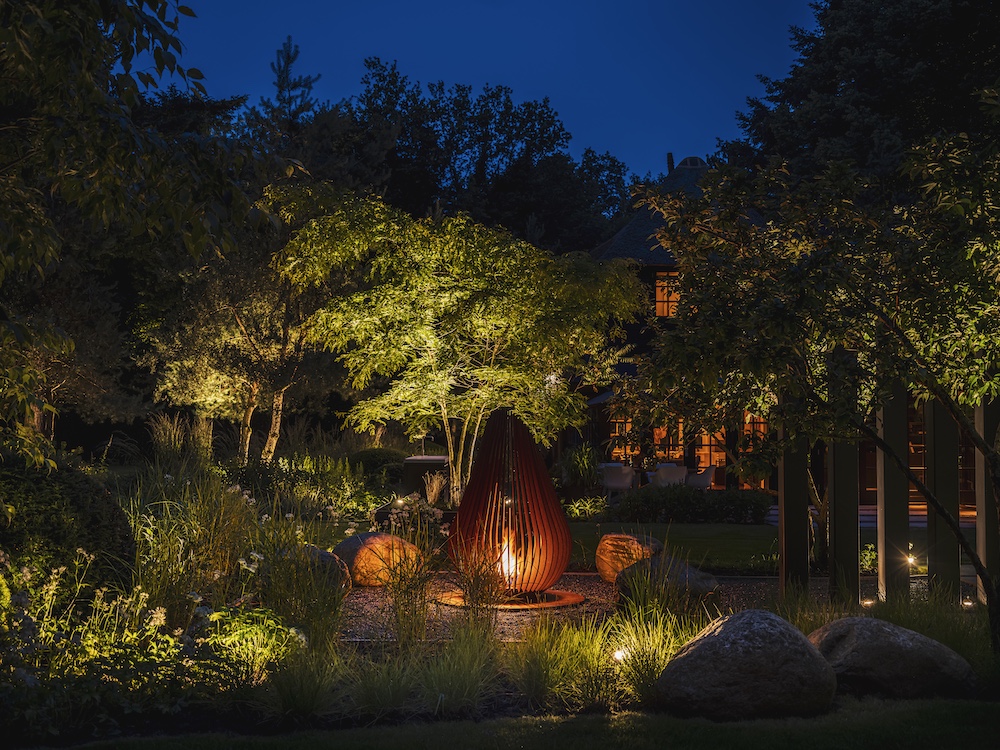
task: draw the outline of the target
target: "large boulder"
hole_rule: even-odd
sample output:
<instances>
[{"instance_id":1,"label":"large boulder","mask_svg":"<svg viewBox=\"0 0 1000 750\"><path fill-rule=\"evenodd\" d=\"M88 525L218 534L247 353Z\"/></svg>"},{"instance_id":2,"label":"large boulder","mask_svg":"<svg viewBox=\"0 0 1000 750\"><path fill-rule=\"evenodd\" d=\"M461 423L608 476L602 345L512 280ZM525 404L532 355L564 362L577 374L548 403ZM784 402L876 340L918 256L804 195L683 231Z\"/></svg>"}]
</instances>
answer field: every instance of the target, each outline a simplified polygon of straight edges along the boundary
<instances>
[{"instance_id":1,"label":"large boulder","mask_svg":"<svg viewBox=\"0 0 1000 750\"><path fill-rule=\"evenodd\" d=\"M626 533L611 533L601 536L595 555L596 566L599 574L603 580L614 583L622 570L641 560L646 559L663 551L663 544L652 536Z\"/></svg>"},{"instance_id":2,"label":"large boulder","mask_svg":"<svg viewBox=\"0 0 1000 750\"><path fill-rule=\"evenodd\" d=\"M668 664L656 682L665 709L682 716L699 716L717 720L738 720L765 717L810 716L826 712L830 707L836 691L836 678L832 668L802 633L780 617L764 610L746 610L717 620L680 650Z\"/></svg>"},{"instance_id":3,"label":"large boulder","mask_svg":"<svg viewBox=\"0 0 1000 750\"><path fill-rule=\"evenodd\" d=\"M641 595L644 586L660 589L668 589L681 596L701 600L706 598L718 588L718 582L715 577L680 559L662 553L633 563L618 574L617 583L620 597L631 598L634 592Z\"/></svg>"},{"instance_id":4,"label":"large boulder","mask_svg":"<svg viewBox=\"0 0 1000 750\"><path fill-rule=\"evenodd\" d=\"M345 562L335 554L311 544L305 544L305 550L312 564L321 570L331 581L335 581L344 592L350 590L352 583L352 576L350 570Z\"/></svg>"},{"instance_id":5,"label":"large boulder","mask_svg":"<svg viewBox=\"0 0 1000 750\"><path fill-rule=\"evenodd\" d=\"M333 554L345 563L350 572L351 579L356 586L373 587L385 585L393 568L401 564L410 564L422 557L419 549L411 543L399 537L383 532L365 532L350 536L338 544L333 550Z\"/></svg>"},{"instance_id":6,"label":"large boulder","mask_svg":"<svg viewBox=\"0 0 1000 750\"><path fill-rule=\"evenodd\" d=\"M967 697L975 691L975 674L968 662L945 645L911 630L871 617L847 617L829 623L812 632L808 638L830 664L837 676L838 691L858 695L874 694L892 698L953 697Z\"/></svg>"}]
</instances>

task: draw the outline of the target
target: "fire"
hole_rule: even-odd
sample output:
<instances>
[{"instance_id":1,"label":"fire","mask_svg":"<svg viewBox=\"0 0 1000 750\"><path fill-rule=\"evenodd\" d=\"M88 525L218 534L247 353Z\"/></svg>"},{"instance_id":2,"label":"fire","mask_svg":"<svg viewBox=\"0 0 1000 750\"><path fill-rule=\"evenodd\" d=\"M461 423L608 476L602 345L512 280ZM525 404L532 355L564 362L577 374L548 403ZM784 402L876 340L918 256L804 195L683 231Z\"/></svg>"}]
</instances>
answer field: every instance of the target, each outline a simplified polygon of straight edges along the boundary
<instances>
[{"instance_id":1,"label":"fire","mask_svg":"<svg viewBox=\"0 0 1000 750\"><path fill-rule=\"evenodd\" d=\"M512 548L510 532L504 533L502 545L499 558L499 563L500 571L504 581L508 588L513 588L516 579L518 566L517 561Z\"/></svg>"}]
</instances>

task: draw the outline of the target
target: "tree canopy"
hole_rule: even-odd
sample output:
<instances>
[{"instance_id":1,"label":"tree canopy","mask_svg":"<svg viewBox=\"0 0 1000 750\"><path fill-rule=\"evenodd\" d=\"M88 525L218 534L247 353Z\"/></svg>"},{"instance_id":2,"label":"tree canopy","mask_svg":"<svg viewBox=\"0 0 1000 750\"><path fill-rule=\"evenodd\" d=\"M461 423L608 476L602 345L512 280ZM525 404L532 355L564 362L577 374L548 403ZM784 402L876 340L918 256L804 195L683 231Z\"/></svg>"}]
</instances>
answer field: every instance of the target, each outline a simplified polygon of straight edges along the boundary
<instances>
[{"instance_id":1,"label":"tree canopy","mask_svg":"<svg viewBox=\"0 0 1000 750\"><path fill-rule=\"evenodd\" d=\"M496 409L509 406L544 443L562 427L582 424L587 406L580 387L608 380L617 351L609 345L620 323L638 312L643 296L628 265L598 265L582 254L553 257L504 231L485 227L464 216L417 220L372 198L347 198L335 212L308 221L283 249L283 271L299 284L321 283L335 270L355 269L360 282L355 292L335 297L314 316L313 338L338 354L358 389L380 384L379 392L356 405L348 416L363 429L398 419L414 437L440 429L448 445L455 491L459 492L467 479L476 440L487 416Z\"/></svg>"}]
</instances>

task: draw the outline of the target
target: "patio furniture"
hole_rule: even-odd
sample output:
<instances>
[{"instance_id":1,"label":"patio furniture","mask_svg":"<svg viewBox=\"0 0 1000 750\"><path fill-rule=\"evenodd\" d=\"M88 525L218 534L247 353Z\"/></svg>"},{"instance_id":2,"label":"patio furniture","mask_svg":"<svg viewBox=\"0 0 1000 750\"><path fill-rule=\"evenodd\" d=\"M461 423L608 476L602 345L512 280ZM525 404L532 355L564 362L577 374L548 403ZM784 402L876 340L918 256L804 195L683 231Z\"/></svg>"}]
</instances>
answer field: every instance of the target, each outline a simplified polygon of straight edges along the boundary
<instances>
[{"instance_id":1,"label":"patio furniture","mask_svg":"<svg viewBox=\"0 0 1000 750\"><path fill-rule=\"evenodd\" d=\"M612 494L628 491L634 487L636 478L636 472L631 466L627 466L620 464L602 464L600 468L602 473L602 483L606 494L609 498Z\"/></svg>"},{"instance_id":2,"label":"patio furniture","mask_svg":"<svg viewBox=\"0 0 1000 750\"><path fill-rule=\"evenodd\" d=\"M684 466L676 466L672 464L660 465L655 472L649 472L648 477L650 484L657 487L662 487L677 484L684 484L687 476L687 468Z\"/></svg>"},{"instance_id":3,"label":"patio furniture","mask_svg":"<svg viewBox=\"0 0 1000 750\"><path fill-rule=\"evenodd\" d=\"M716 466L709 466L702 471L689 475L685 482L690 486L702 489L710 489L714 478Z\"/></svg>"}]
</instances>

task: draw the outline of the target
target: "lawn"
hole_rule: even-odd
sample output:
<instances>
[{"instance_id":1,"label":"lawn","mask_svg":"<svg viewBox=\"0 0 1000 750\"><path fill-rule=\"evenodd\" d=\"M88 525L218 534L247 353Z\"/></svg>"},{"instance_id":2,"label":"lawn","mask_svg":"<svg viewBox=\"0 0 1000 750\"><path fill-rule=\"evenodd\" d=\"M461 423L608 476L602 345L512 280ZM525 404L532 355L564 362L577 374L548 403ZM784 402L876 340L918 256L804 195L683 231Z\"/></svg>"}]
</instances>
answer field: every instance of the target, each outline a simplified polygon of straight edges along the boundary
<instances>
[{"instance_id":1,"label":"lawn","mask_svg":"<svg viewBox=\"0 0 1000 750\"><path fill-rule=\"evenodd\" d=\"M603 750L620 747L638 750L733 748L769 750L794 749L825 750L903 748L910 750L953 747L959 742L967 748L994 747L1000 727L1000 711L995 703L976 701L889 701L844 699L833 713L817 718L718 723L700 719L681 719L662 714L633 712L611 715L545 716L410 724L325 731L308 731L269 736L237 736L229 734L190 735L100 742L87 745L89 749L146 750L198 749L211 750L286 748L295 749L350 748L357 750L385 750L403 747L413 750L481 748L517 748L521 750L549 750L571 746L575 750Z\"/></svg>"}]
</instances>

